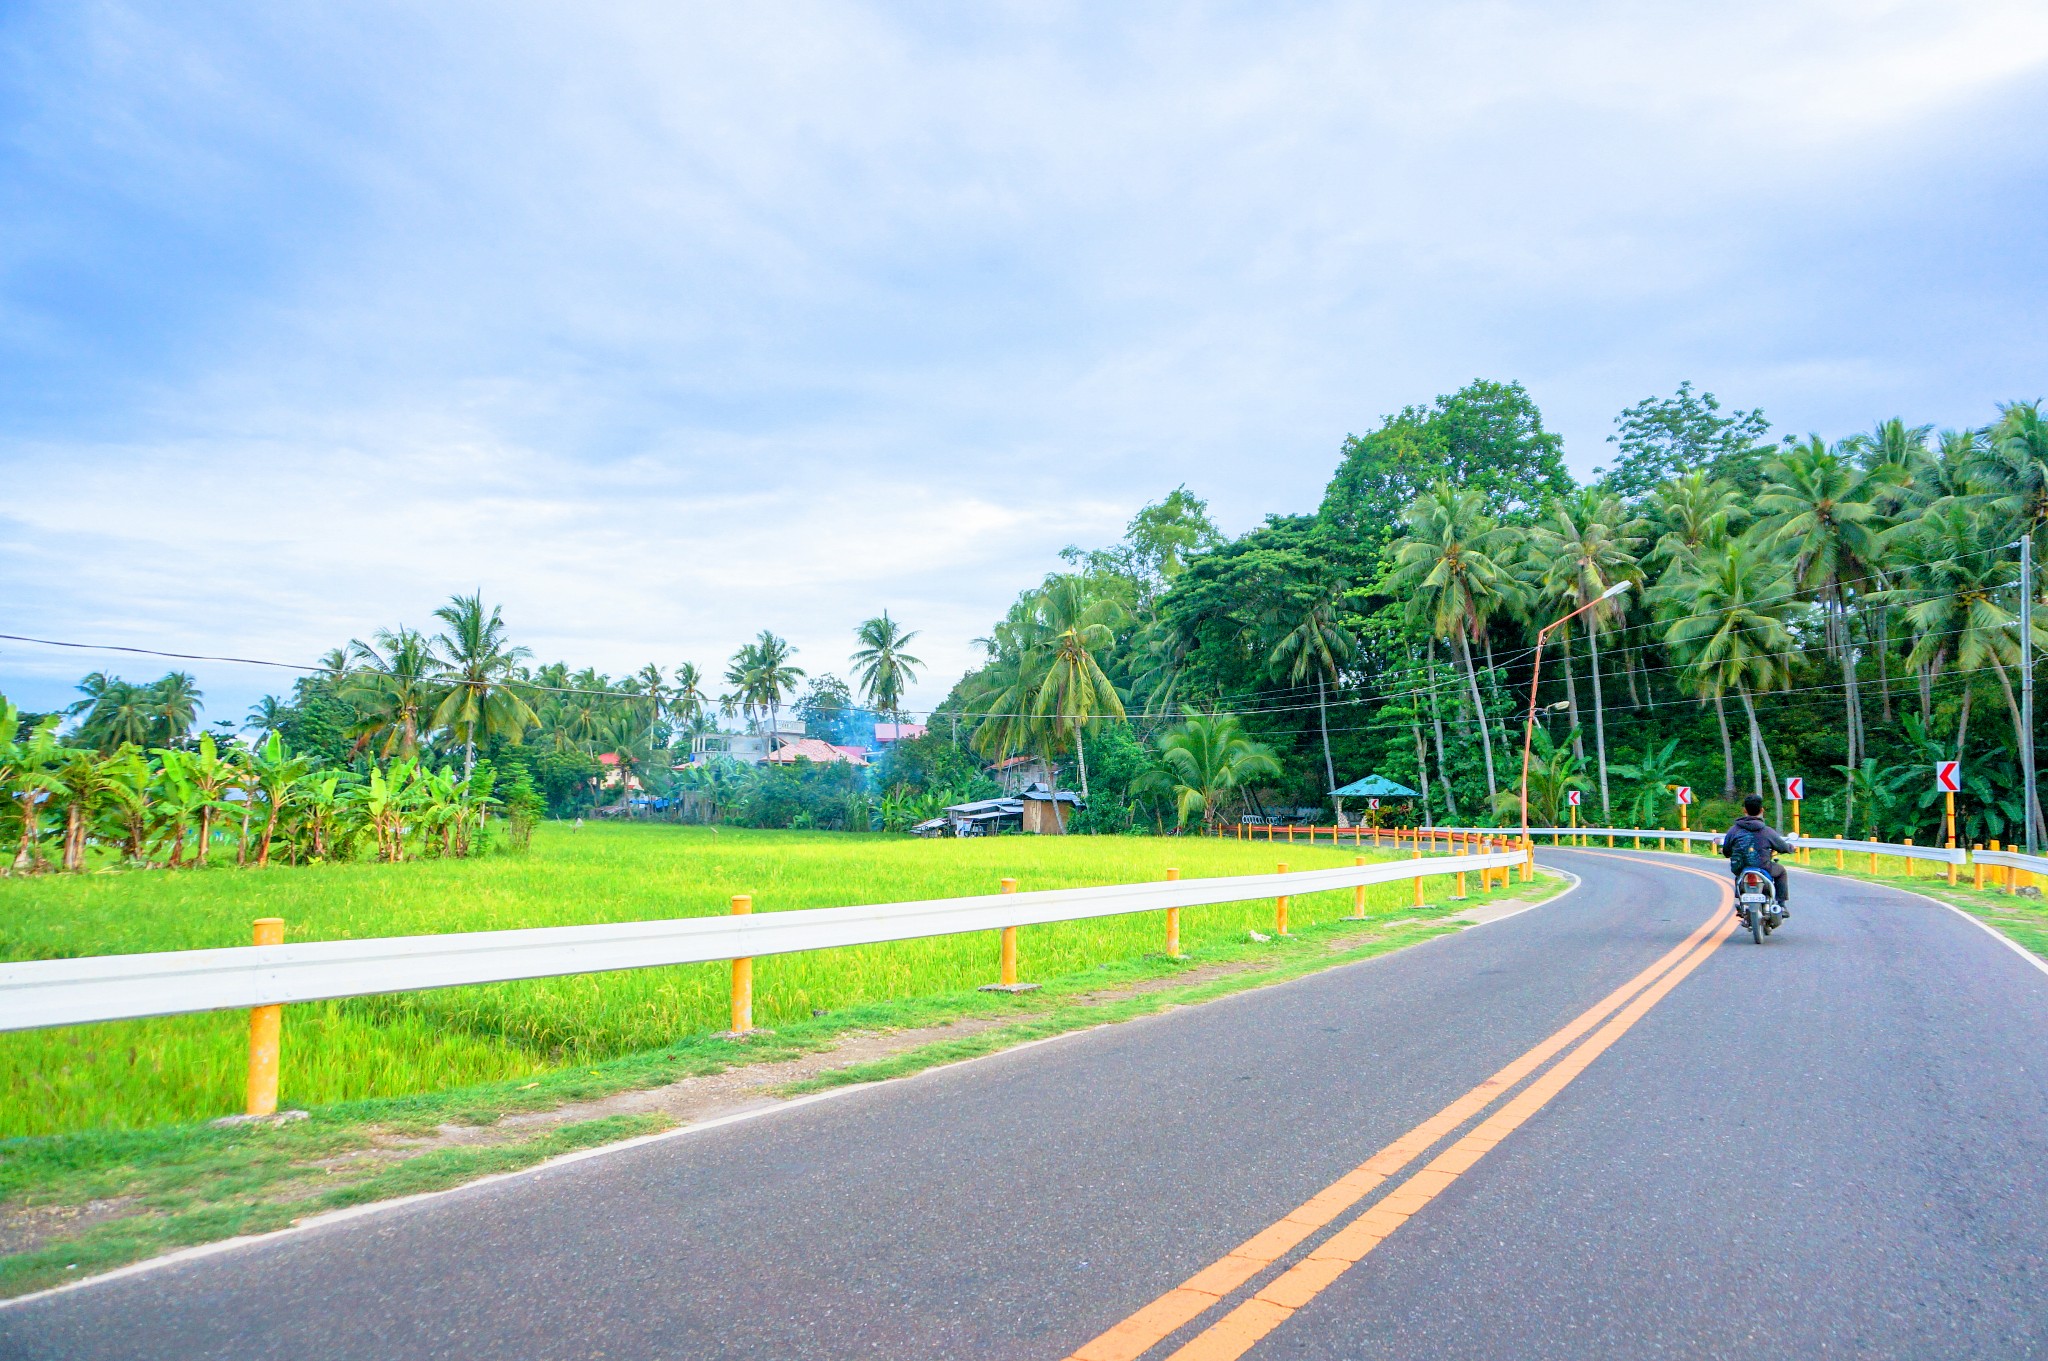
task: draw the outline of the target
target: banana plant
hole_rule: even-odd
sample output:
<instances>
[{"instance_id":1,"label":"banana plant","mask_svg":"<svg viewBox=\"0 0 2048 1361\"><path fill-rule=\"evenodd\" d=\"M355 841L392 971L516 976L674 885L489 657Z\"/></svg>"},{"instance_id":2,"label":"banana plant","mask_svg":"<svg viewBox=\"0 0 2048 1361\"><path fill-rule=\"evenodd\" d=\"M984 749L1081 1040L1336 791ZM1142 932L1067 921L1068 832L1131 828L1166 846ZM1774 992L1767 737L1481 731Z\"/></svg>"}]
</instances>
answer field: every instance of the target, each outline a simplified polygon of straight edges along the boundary
<instances>
[{"instance_id":1,"label":"banana plant","mask_svg":"<svg viewBox=\"0 0 2048 1361\"><path fill-rule=\"evenodd\" d=\"M293 755L280 734L272 731L261 750L251 754L247 763L252 779L253 792L261 794L266 806L266 818L260 834L256 863L259 868L267 867L274 836L281 816L295 798L299 786L311 770L311 762L307 757Z\"/></svg>"}]
</instances>

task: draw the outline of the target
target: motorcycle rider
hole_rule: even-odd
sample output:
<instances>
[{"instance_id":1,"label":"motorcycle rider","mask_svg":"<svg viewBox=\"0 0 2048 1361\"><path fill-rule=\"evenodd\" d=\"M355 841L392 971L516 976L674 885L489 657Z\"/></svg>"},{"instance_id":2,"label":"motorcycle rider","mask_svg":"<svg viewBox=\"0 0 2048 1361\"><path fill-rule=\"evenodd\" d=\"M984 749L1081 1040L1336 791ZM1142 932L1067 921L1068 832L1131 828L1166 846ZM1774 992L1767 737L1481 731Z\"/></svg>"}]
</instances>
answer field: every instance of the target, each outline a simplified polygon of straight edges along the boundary
<instances>
[{"instance_id":1,"label":"motorcycle rider","mask_svg":"<svg viewBox=\"0 0 2048 1361\"><path fill-rule=\"evenodd\" d=\"M1732 871L1739 880L1743 866L1734 853L1743 845L1739 840L1731 849L1731 839L1741 834L1754 849L1757 867L1770 876L1774 884L1776 901L1781 916L1789 918L1788 897L1788 871L1775 860L1775 853L1793 853L1793 845L1766 823L1761 816L1763 802L1759 794L1748 794L1743 801L1744 815L1735 820L1723 838L1724 850L1730 854Z\"/></svg>"}]
</instances>

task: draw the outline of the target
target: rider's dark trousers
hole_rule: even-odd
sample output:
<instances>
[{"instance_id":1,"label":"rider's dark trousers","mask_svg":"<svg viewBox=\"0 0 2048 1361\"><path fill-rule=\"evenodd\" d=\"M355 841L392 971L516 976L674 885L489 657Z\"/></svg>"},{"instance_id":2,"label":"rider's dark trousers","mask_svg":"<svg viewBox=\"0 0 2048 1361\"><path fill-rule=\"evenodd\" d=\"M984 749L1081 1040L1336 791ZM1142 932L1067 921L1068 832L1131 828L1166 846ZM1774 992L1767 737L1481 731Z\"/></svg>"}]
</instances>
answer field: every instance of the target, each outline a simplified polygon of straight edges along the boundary
<instances>
[{"instance_id":1,"label":"rider's dark trousers","mask_svg":"<svg viewBox=\"0 0 2048 1361\"><path fill-rule=\"evenodd\" d=\"M1773 879L1777 904L1783 907L1788 901L1788 872L1784 865L1775 861L1764 869ZM1735 876L1739 882L1741 871L1735 871Z\"/></svg>"}]
</instances>

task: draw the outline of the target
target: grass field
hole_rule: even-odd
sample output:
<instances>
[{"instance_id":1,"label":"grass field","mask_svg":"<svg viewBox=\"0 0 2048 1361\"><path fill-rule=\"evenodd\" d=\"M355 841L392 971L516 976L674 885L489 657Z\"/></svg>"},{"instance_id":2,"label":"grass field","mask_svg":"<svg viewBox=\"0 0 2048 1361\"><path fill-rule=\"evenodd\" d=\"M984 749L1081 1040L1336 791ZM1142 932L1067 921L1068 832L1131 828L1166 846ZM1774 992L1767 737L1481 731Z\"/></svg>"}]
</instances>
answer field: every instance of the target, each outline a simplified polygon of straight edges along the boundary
<instances>
[{"instance_id":1,"label":"grass field","mask_svg":"<svg viewBox=\"0 0 2048 1361\"><path fill-rule=\"evenodd\" d=\"M252 919L280 915L294 941L653 919L725 913L732 893L753 893L757 912L995 892L1006 874L1027 890L1161 879L1170 865L1189 878L1267 872L1281 859L1297 870L1352 863L1352 850L1189 839L1098 837L911 841L900 838L649 826L545 826L528 856L396 865L352 864L263 871L132 872L0 881L0 958L13 960L247 944ZM281 1103L300 1107L420 1093L521 1077L651 1049L726 1026L725 966L693 965L300 1005L286 1011ZM149 1127L238 1111L247 1049L244 1013L209 1014L0 1035L0 1137ZM994 932L757 960L755 1020L766 1027L877 1000L954 994L995 978L997 946ZM1026 979L1064 976L1161 949L1161 913L1025 929L1021 971ZM1190 950L1272 928L1271 900L1187 910L1182 939ZM1305 925L1347 915L1350 892L1296 898L1292 917ZM1413 905L1406 882L1369 889L1368 910L1390 916ZM1449 895L1447 879L1424 881L1433 902Z\"/></svg>"}]
</instances>

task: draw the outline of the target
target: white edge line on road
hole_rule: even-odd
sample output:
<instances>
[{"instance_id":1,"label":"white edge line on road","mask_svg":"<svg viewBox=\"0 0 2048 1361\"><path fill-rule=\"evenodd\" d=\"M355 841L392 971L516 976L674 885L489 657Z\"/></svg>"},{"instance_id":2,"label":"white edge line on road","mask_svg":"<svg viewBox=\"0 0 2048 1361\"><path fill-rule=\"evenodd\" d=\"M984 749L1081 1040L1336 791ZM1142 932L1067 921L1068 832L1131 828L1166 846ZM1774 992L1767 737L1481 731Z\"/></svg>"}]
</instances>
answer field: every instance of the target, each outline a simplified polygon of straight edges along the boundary
<instances>
[{"instance_id":1,"label":"white edge line on road","mask_svg":"<svg viewBox=\"0 0 2048 1361\"><path fill-rule=\"evenodd\" d=\"M2048 961L1986 922L1958 906L1919 892L1864 880L1859 882L1930 903L1948 910L1989 935L1999 943L2011 950L2036 970L2048 976Z\"/></svg>"},{"instance_id":2,"label":"white edge line on road","mask_svg":"<svg viewBox=\"0 0 2048 1361\"><path fill-rule=\"evenodd\" d=\"M490 1185L533 1176L574 1163L707 1132L858 1093L872 1091L1112 1028L1117 1022L1106 1022L929 1067L900 1077L862 1082L791 1098L670 1129L568 1152L524 1168L488 1175L450 1187L361 1204L306 1217L280 1229L192 1246L16 1297L0 1300L0 1312L61 1295L404 1207L470 1192ZM1443 933L1401 949L1351 962L1360 965L1390 958L1435 941L1452 938L1557 902L1579 889L1582 881L1572 872L1545 865L1543 869L1569 880L1563 891L1486 922L1460 924L1461 930ZM1326 968L1211 1000L1223 1002L1329 973ZM1133 1022L1166 1015L1181 1008L1169 1007Z\"/></svg>"}]
</instances>

